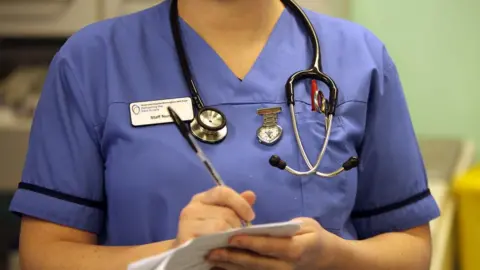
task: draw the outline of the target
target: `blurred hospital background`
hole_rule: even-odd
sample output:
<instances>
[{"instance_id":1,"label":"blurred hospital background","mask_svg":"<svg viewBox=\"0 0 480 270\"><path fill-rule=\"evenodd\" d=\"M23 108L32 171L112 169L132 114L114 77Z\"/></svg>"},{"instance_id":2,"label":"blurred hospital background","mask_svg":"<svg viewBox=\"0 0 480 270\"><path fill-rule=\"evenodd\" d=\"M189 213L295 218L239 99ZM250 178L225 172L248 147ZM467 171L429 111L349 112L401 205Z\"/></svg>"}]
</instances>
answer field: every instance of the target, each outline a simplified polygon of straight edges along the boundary
<instances>
[{"instance_id":1,"label":"blurred hospital background","mask_svg":"<svg viewBox=\"0 0 480 270\"><path fill-rule=\"evenodd\" d=\"M431 189L442 210L442 217L432 223L433 249L432 270L480 270L480 257L476 251L480 246L480 195L480 170L477 166L480 156L480 94L480 1L467 0L298 0L299 3L310 9L356 22L368 28L384 41L398 66L428 172ZM0 270L19 269L17 256L19 219L8 212L9 201L20 179L27 143L30 123L50 59L69 35L85 25L107 18L140 10L156 4L159 0L0 0Z\"/></svg>"}]
</instances>

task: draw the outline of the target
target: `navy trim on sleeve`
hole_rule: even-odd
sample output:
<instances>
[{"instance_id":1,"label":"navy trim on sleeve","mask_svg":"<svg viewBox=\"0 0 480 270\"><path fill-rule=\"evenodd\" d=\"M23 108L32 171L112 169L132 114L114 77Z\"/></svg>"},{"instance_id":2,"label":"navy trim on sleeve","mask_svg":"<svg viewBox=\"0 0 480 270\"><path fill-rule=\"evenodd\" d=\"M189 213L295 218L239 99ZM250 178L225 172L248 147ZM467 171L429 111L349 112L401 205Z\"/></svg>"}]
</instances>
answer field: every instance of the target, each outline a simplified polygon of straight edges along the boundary
<instances>
[{"instance_id":1,"label":"navy trim on sleeve","mask_svg":"<svg viewBox=\"0 0 480 270\"><path fill-rule=\"evenodd\" d=\"M36 185L28 183L23 183L19 183L17 188L27 190L45 195L51 197L61 200L66 201L80 205L98 209L103 211L105 208L104 202L98 201L82 198L67 194L57 191L49 189Z\"/></svg>"},{"instance_id":2,"label":"navy trim on sleeve","mask_svg":"<svg viewBox=\"0 0 480 270\"><path fill-rule=\"evenodd\" d=\"M430 189L428 189L410 197L405 200L387 205L385 206L369 210L361 211L357 211L352 213L351 217L355 219L369 218L370 217L379 215L402 208L411 204L413 204L417 202L426 198L431 195Z\"/></svg>"}]
</instances>

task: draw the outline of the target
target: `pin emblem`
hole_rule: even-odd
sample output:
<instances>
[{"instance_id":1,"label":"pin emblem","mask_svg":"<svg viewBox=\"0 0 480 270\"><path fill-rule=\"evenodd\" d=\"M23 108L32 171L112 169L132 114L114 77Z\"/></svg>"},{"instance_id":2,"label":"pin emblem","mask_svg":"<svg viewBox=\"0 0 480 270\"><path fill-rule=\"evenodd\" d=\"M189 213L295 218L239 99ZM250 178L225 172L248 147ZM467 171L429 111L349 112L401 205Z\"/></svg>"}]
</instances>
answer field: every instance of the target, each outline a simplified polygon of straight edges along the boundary
<instances>
[{"instance_id":1,"label":"pin emblem","mask_svg":"<svg viewBox=\"0 0 480 270\"><path fill-rule=\"evenodd\" d=\"M263 122L261 127L257 129L257 137L260 143L267 145L274 145L279 141L282 136L283 130L278 124L278 114L282 111L282 107L274 107L272 108L266 108L258 109L257 114L263 117Z\"/></svg>"}]
</instances>

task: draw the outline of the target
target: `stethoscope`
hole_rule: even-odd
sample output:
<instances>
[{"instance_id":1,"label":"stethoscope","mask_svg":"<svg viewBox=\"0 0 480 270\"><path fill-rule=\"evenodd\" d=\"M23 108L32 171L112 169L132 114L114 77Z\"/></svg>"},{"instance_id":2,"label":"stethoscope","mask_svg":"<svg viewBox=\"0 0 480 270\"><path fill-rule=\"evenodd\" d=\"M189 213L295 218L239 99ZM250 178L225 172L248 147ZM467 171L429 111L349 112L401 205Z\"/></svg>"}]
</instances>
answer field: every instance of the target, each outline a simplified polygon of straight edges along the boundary
<instances>
[{"instance_id":1,"label":"stethoscope","mask_svg":"<svg viewBox=\"0 0 480 270\"><path fill-rule=\"evenodd\" d=\"M330 137L332 124L338 98L338 89L335 83L329 76L322 72L320 46L318 37L314 28L308 17L300 6L294 0L281 0L285 6L295 12L296 16L302 19L307 31L314 50L314 56L311 65L309 69L297 72L290 76L285 86L287 102L289 109L293 126L295 137L302 156L309 169L308 171L297 171L288 166L286 162L276 155L274 155L268 160L271 166L287 171L292 174L298 176L305 176L315 174L321 177L332 177L349 170L358 166L359 162L356 157L350 157L338 170L328 173L324 173L317 171L325 154ZM192 97L192 101L198 112L190 124L190 129L195 138L205 143L214 144L222 142L228 134L226 116L219 110L215 108L205 106L203 101L199 94L191 72L181 36L180 25L178 10L178 0L171 0L170 17L171 29L182 70L184 79L187 84ZM312 110L321 113L325 114L325 139L320 152L313 167L304 149L298 130L295 111L294 84L304 79L312 79ZM321 91L316 86L316 80L323 82L329 89L329 99L326 99Z\"/></svg>"}]
</instances>

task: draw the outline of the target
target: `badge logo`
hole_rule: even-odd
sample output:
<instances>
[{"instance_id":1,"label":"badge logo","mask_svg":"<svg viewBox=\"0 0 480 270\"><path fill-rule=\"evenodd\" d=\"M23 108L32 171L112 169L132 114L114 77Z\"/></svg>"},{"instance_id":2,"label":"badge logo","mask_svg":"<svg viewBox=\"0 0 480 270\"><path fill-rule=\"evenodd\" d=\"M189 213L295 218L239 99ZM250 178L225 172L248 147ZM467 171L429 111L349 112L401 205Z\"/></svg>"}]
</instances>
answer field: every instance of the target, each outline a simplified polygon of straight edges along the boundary
<instances>
[{"instance_id":1,"label":"badge logo","mask_svg":"<svg viewBox=\"0 0 480 270\"><path fill-rule=\"evenodd\" d=\"M140 107L137 105L133 105L132 108L132 112L136 115L138 115L140 112Z\"/></svg>"}]
</instances>

